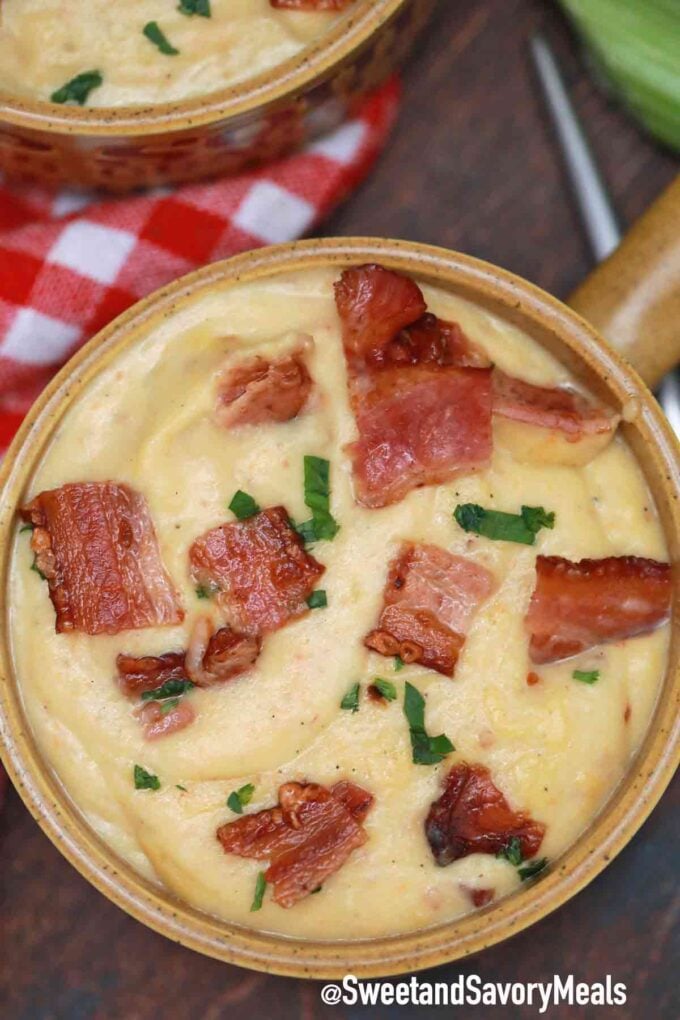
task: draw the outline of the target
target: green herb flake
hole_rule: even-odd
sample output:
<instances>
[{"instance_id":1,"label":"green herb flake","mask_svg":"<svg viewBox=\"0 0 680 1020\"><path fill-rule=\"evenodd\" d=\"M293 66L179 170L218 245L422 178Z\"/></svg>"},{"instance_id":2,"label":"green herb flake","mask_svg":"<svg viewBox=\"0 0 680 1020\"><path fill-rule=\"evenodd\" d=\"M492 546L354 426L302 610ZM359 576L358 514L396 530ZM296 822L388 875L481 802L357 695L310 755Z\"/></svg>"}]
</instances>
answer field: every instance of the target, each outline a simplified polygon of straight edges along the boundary
<instances>
[{"instance_id":1,"label":"green herb flake","mask_svg":"<svg viewBox=\"0 0 680 1020\"><path fill-rule=\"evenodd\" d=\"M375 687L383 698L388 701L393 701L397 699L397 693L395 685L391 681L377 677L373 681L372 687Z\"/></svg>"},{"instance_id":2,"label":"green herb flake","mask_svg":"<svg viewBox=\"0 0 680 1020\"><path fill-rule=\"evenodd\" d=\"M208 599L211 597L211 593L207 587L203 586L197 586L195 590L196 595L198 599Z\"/></svg>"},{"instance_id":3,"label":"green herb flake","mask_svg":"<svg viewBox=\"0 0 680 1020\"><path fill-rule=\"evenodd\" d=\"M327 594L325 590L320 589L313 591L306 601L308 608L313 609L326 608L328 604L327 599Z\"/></svg>"},{"instance_id":4,"label":"green herb flake","mask_svg":"<svg viewBox=\"0 0 680 1020\"><path fill-rule=\"evenodd\" d=\"M323 886L321 885L312 890L311 895L317 894L321 892L323 888Z\"/></svg>"},{"instance_id":5,"label":"green herb flake","mask_svg":"<svg viewBox=\"0 0 680 1020\"><path fill-rule=\"evenodd\" d=\"M522 863L523 859L520 840L514 836L505 847L496 854L497 858L501 858L506 860L515 867L519 867Z\"/></svg>"},{"instance_id":6,"label":"green herb flake","mask_svg":"<svg viewBox=\"0 0 680 1020\"><path fill-rule=\"evenodd\" d=\"M229 504L229 508L238 520L244 520L249 518L260 512L260 507L254 499L247 493L241 490L237 490Z\"/></svg>"},{"instance_id":7,"label":"green herb flake","mask_svg":"<svg viewBox=\"0 0 680 1020\"><path fill-rule=\"evenodd\" d=\"M178 706L180 702L180 698L172 698L159 703L159 709L162 716L164 716L168 714Z\"/></svg>"},{"instance_id":8,"label":"green herb flake","mask_svg":"<svg viewBox=\"0 0 680 1020\"><path fill-rule=\"evenodd\" d=\"M395 656L393 666L395 672L400 672L404 668L405 664L400 656Z\"/></svg>"},{"instance_id":9,"label":"green herb flake","mask_svg":"<svg viewBox=\"0 0 680 1020\"><path fill-rule=\"evenodd\" d=\"M171 44L160 28L157 22L149 21L142 30L145 37L156 46L161 53L168 56L177 55L181 52Z\"/></svg>"},{"instance_id":10,"label":"green herb flake","mask_svg":"<svg viewBox=\"0 0 680 1020\"><path fill-rule=\"evenodd\" d=\"M251 801L255 788L253 784L247 784L237 790L232 792L227 799L227 805L234 813L241 814L244 807Z\"/></svg>"},{"instance_id":11,"label":"green herb flake","mask_svg":"<svg viewBox=\"0 0 680 1020\"><path fill-rule=\"evenodd\" d=\"M103 84L103 78L98 69L81 73L52 93L50 98L53 103L63 104L71 102L84 105L88 98L91 91Z\"/></svg>"},{"instance_id":12,"label":"green herb flake","mask_svg":"<svg viewBox=\"0 0 680 1020\"><path fill-rule=\"evenodd\" d=\"M309 520L298 524L291 522L291 524L294 529L302 539L305 544L310 544L316 542L317 538L313 520Z\"/></svg>"},{"instance_id":13,"label":"green herb flake","mask_svg":"<svg viewBox=\"0 0 680 1020\"><path fill-rule=\"evenodd\" d=\"M518 869L518 875L523 882L532 878L544 870L548 862L547 858L541 858L530 863L525 866Z\"/></svg>"},{"instance_id":14,"label":"green herb flake","mask_svg":"<svg viewBox=\"0 0 680 1020\"><path fill-rule=\"evenodd\" d=\"M575 670L571 673L573 679L586 684L592 685L599 681L600 677L600 670L587 671Z\"/></svg>"},{"instance_id":15,"label":"green herb flake","mask_svg":"<svg viewBox=\"0 0 680 1020\"><path fill-rule=\"evenodd\" d=\"M19 534L21 534L27 532L32 532L34 529L34 525L30 523L28 523L24 525L19 529Z\"/></svg>"},{"instance_id":16,"label":"green herb flake","mask_svg":"<svg viewBox=\"0 0 680 1020\"><path fill-rule=\"evenodd\" d=\"M160 789L161 785L157 776L149 772L139 765L134 764L134 781L135 789L140 790L146 789L156 791Z\"/></svg>"},{"instance_id":17,"label":"green herb flake","mask_svg":"<svg viewBox=\"0 0 680 1020\"><path fill-rule=\"evenodd\" d=\"M40 569L37 564L37 554L34 554L33 562L32 563L30 569L38 574L42 580L46 580L46 576Z\"/></svg>"},{"instance_id":18,"label":"green herb flake","mask_svg":"<svg viewBox=\"0 0 680 1020\"><path fill-rule=\"evenodd\" d=\"M152 690L146 691L141 694L141 701L162 700L168 698L176 698L188 692L195 686L190 680L170 679L160 686Z\"/></svg>"},{"instance_id":19,"label":"green herb flake","mask_svg":"<svg viewBox=\"0 0 680 1020\"><path fill-rule=\"evenodd\" d=\"M267 883L264 872L259 872L257 877L254 895L250 910L252 912L259 911L262 906Z\"/></svg>"},{"instance_id":20,"label":"green herb flake","mask_svg":"<svg viewBox=\"0 0 680 1020\"><path fill-rule=\"evenodd\" d=\"M458 504L454 512L454 519L464 531L474 533L493 540L507 541L527 545L534 545L537 533L543 528L554 529L555 514L547 512L541 507L522 506L520 514L513 514L484 508L476 504Z\"/></svg>"},{"instance_id":21,"label":"green herb flake","mask_svg":"<svg viewBox=\"0 0 680 1020\"><path fill-rule=\"evenodd\" d=\"M340 708L355 713L359 710L359 706L360 684L357 682L351 687L341 700Z\"/></svg>"},{"instance_id":22,"label":"green herb flake","mask_svg":"<svg viewBox=\"0 0 680 1020\"><path fill-rule=\"evenodd\" d=\"M339 530L339 525L333 517L330 511L330 462L326 459L308 455L304 459L304 498L305 504L312 512L311 529L316 540L332 540ZM307 529L310 522L306 522L299 527Z\"/></svg>"},{"instance_id":23,"label":"green herb flake","mask_svg":"<svg viewBox=\"0 0 680 1020\"><path fill-rule=\"evenodd\" d=\"M181 791L184 792L188 792L187 788L180 784L176 784L176 788Z\"/></svg>"},{"instance_id":24,"label":"green herb flake","mask_svg":"<svg viewBox=\"0 0 680 1020\"><path fill-rule=\"evenodd\" d=\"M427 734L424 723L425 701L419 690L411 684L406 681L404 697L404 711L409 725L412 748L412 759L414 764L430 765L439 763L449 754L456 749L447 736L443 734L433 738Z\"/></svg>"},{"instance_id":25,"label":"green herb flake","mask_svg":"<svg viewBox=\"0 0 680 1020\"><path fill-rule=\"evenodd\" d=\"M206 18L211 18L211 13L210 0L180 0L178 11L187 16L197 15Z\"/></svg>"}]
</instances>

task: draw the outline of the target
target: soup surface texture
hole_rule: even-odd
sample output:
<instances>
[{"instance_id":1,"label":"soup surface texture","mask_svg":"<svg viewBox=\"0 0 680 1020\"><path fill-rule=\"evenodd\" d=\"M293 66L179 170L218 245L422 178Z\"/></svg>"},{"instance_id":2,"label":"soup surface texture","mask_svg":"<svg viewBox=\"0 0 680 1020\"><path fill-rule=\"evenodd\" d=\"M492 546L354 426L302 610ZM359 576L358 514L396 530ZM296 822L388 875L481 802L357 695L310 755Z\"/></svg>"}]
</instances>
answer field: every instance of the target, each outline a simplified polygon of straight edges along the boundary
<instances>
[{"instance_id":1,"label":"soup surface texture","mask_svg":"<svg viewBox=\"0 0 680 1020\"><path fill-rule=\"evenodd\" d=\"M647 727L667 658L668 628L589 648L576 657L540 664L530 662L525 617L536 581L536 555L582 560L634 556L666 561L667 552L656 510L635 459L619 434L584 466L518 460L499 434L489 464L475 473L414 489L388 506L359 506L347 447L357 436L333 288L340 271L323 267L203 290L138 330L135 341L98 374L62 418L24 499L67 483L116 481L145 496L164 565L186 614L180 623L112 633L55 632L55 612L45 582L32 567L31 535L16 531L9 605L12 650L26 711L42 752L90 825L121 858L192 905L224 919L296 936L333 939L378 936L445 922L522 887L516 855L472 852L439 867L423 824L452 767L464 761L485 768L510 806L545 827L538 857L553 861L578 837L620 782ZM189 548L205 532L236 519L228 507L238 489L264 508L283 506L294 522L307 520L303 460L311 455L329 462L332 518L340 525L336 535L310 544L307 550L326 570L314 587L325 590L327 602L266 634L253 668L226 682L192 688L179 699L193 708L192 724L159 739L146 740L135 700L124 694L116 677L116 655L155 656L187 648L199 616L223 624L222 609L189 571ZM302 780L329 787L347 779L372 795L373 803L363 823L366 838L320 888L285 910L266 890L260 912L250 912L261 861L225 852L215 835L220 826L277 804L280 785ZM420 664L383 656L363 643L380 618L387 573L404 542L436 546L490 573L494 581L469 626L453 677ZM266 362L301 343L312 384L306 405L292 420L231 427L215 416L215 399L225 372L256 354ZM443 290L422 286L429 311L461 328L502 371L543 387L570 385L566 369L518 328ZM524 504L555 515L530 546L464 531L453 515L456 507L470 504L517 515ZM447 736L453 746L431 764L415 764L404 698L407 683L424 697L426 734ZM157 778L156 788L135 788L134 766ZM379 677L389 700L368 694ZM246 787L243 805L227 800Z\"/></svg>"},{"instance_id":2,"label":"soup surface texture","mask_svg":"<svg viewBox=\"0 0 680 1020\"><path fill-rule=\"evenodd\" d=\"M275 9L269 0L212 0L198 4L149 0L67 0L2 0L0 7L0 90L12 96L46 100L80 74L96 71L101 75L101 84L90 91L86 99L88 107L116 107L170 102L211 93L262 73L294 56L321 37L340 16L341 12ZM211 11L208 17L181 11L194 6Z\"/></svg>"}]
</instances>

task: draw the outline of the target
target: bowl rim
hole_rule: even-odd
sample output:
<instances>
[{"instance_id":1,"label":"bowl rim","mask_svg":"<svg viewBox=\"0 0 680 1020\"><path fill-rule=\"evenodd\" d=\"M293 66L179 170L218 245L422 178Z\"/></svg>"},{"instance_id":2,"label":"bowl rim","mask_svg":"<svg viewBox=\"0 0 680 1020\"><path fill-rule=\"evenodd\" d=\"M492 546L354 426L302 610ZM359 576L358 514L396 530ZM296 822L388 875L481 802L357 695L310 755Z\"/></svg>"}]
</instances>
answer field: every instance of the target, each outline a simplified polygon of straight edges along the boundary
<instances>
[{"instance_id":1,"label":"bowl rim","mask_svg":"<svg viewBox=\"0 0 680 1020\"><path fill-rule=\"evenodd\" d=\"M170 102L112 107L95 107L64 105L30 97L18 97L0 90L0 123L55 134L100 137L149 135L199 127L212 123L231 120L291 99L313 88L329 75L335 67L347 62L393 17L414 0L359 0L361 5L356 12L347 10L330 29L295 55L253 77L207 94Z\"/></svg>"},{"instance_id":2,"label":"bowl rim","mask_svg":"<svg viewBox=\"0 0 680 1020\"><path fill-rule=\"evenodd\" d=\"M28 809L57 848L93 886L136 919L180 944L221 960L268 973L318 979L339 979L349 973L365 978L413 972L469 956L520 931L552 912L593 880L634 835L660 798L680 760L680 627L678 623L680 584L676 579L669 669L643 742L625 776L586 831L532 884L484 909L443 924L398 935L348 941L327 941L300 939L223 922L192 907L144 878L118 858L89 826L38 751L22 709L18 688L11 680L7 599L0 620L0 748L7 770ZM136 338L137 331L173 314L177 307L216 285L230 286L296 270L375 261L460 293L473 292L481 302L501 303L506 315L530 318L605 378L623 406L633 402L646 454L667 493L666 536L675 559L680 542L680 447L656 402L632 368L578 315L547 293L511 273L469 256L418 243L372 238L336 238L296 242L248 252L208 266L178 280L135 304L82 347L51 381L31 409L0 468L0 586L6 591L17 501L57 423L88 382Z\"/></svg>"}]
</instances>

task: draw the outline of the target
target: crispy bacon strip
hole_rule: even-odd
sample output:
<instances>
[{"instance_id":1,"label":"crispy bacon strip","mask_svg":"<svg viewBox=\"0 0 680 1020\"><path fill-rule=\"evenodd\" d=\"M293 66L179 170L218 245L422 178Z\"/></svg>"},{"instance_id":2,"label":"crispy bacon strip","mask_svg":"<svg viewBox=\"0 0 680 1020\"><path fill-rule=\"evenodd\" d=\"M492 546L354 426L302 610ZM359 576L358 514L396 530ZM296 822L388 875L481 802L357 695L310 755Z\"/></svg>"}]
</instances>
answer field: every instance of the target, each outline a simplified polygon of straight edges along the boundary
<instances>
[{"instance_id":1,"label":"crispy bacon strip","mask_svg":"<svg viewBox=\"0 0 680 1020\"><path fill-rule=\"evenodd\" d=\"M390 566L383 598L383 607L377 628L369 633L365 639L366 646L386 656L400 656L405 663L415 662L449 676L453 676L458 658L474 615L496 587L495 579L489 571L467 559L452 554L434 545L405 543Z\"/></svg>"},{"instance_id":2,"label":"crispy bacon strip","mask_svg":"<svg viewBox=\"0 0 680 1020\"><path fill-rule=\"evenodd\" d=\"M167 680L185 680L189 679L186 669L184 652L172 652L157 657L153 656L136 657L123 653L118 655L116 661L119 685L124 694L134 697L162 686Z\"/></svg>"},{"instance_id":3,"label":"crispy bacon strip","mask_svg":"<svg viewBox=\"0 0 680 1020\"><path fill-rule=\"evenodd\" d=\"M112 482L69 483L56 489L42 492L21 510L22 518L34 525L31 544L36 556L36 565L48 581L49 591L56 613L56 632L80 631L91 635L119 633L124 630L175 624L182 621L184 615L173 587L161 560L154 528L145 498L126 485Z\"/></svg>"},{"instance_id":4,"label":"crispy bacon strip","mask_svg":"<svg viewBox=\"0 0 680 1020\"><path fill-rule=\"evenodd\" d=\"M194 721L195 717L194 709L185 698L181 699L167 711L167 705L154 701L143 704L136 713L142 724L144 739L149 740L155 740L169 735L184 729Z\"/></svg>"},{"instance_id":5,"label":"crispy bacon strip","mask_svg":"<svg viewBox=\"0 0 680 1020\"><path fill-rule=\"evenodd\" d=\"M302 540L291 526L284 507L274 507L261 511L248 519L226 524L209 531L194 542L189 553L192 576L197 584L218 590L216 600L232 627L243 634L258 635L277 629L308 612L306 601L325 568L306 552Z\"/></svg>"},{"instance_id":6,"label":"crispy bacon strip","mask_svg":"<svg viewBox=\"0 0 680 1020\"><path fill-rule=\"evenodd\" d=\"M297 348L281 357L271 360L259 355L255 355L240 363L225 370L219 381L217 406L215 414L217 423L224 427L261 424L271 422L285 422L298 416L307 402L313 383L304 360L305 348L311 344L311 338L306 338L306 342L299 344Z\"/></svg>"},{"instance_id":7,"label":"crispy bacon strip","mask_svg":"<svg viewBox=\"0 0 680 1020\"><path fill-rule=\"evenodd\" d=\"M226 626L215 632L211 620L207 617L201 617L194 623L186 656L187 673L192 681L199 686L206 687L232 679L244 673L253 665L260 653L262 641L260 636L239 633Z\"/></svg>"},{"instance_id":8,"label":"crispy bacon strip","mask_svg":"<svg viewBox=\"0 0 680 1020\"><path fill-rule=\"evenodd\" d=\"M366 842L367 836L362 824L374 798L369 793L348 782L342 782L329 789L317 784L291 782L279 787L279 803L276 807L245 816L221 826L216 834L225 852L270 862L264 877L274 888L274 900L283 907L290 907L319 887L343 865L352 851Z\"/></svg>"},{"instance_id":9,"label":"crispy bacon strip","mask_svg":"<svg viewBox=\"0 0 680 1020\"><path fill-rule=\"evenodd\" d=\"M472 903L477 909L485 906L492 902L495 897L495 888L481 888L471 887L463 883L459 883L461 889L469 898Z\"/></svg>"},{"instance_id":10,"label":"crispy bacon strip","mask_svg":"<svg viewBox=\"0 0 680 1020\"><path fill-rule=\"evenodd\" d=\"M366 265L345 270L335 286L336 304L342 324L351 402L360 438L348 448L353 461L355 488L358 501L371 509L395 503L416 487L444 482L460 474L480 470L489 460L492 448L491 413L491 370L485 354L470 342L456 323L448 323L425 311L424 297L414 281L379 265Z\"/></svg>"},{"instance_id":11,"label":"crispy bacon strip","mask_svg":"<svg viewBox=\"0 0 680 1020\"><path fill-rule=\"evenodd\" d=\"M598 644L617 641L650 632L665 622L670 615L671 589L671 570L669 564L632 556L612 557L599 560L585 559L576 563L560 557L538 556L536 563L537 581L525 622L530 638L530 658L537 664L552 662L575 655Z\"/></svg>"},{"instance_id":12,"label":"crispy bacon strip","mask_svg":"<svg viewBox=\"0 0 680 1020\"><path fill-rule=\"evenodd\" d=\"M496 368L493 373L493 411L496 415L516 421L560 431L564 433L570 441L576 442L586 435L613 433L618 425L619 418L607 409L592 403L583 396L572 390L562 387L549 388L537 386L507 375Z\"/></svg>"},{"instance_id":13,"label":"crispy bacon strip","mask_svg":"<svg viewBox=\"0 0 680 1020\"><path fill-rule=\"evenodd\" d=\"M473 853L497 854L506 847L513 838L519 840L523 859L530 859L538 853L545 833L545 826L524 812L513 810L493 782L489 771L484 765L461 762L452 768L445 780L444 792L431 806L425 822L425 833L436 863L442 867Z\"/></svg>"}]
</instances>

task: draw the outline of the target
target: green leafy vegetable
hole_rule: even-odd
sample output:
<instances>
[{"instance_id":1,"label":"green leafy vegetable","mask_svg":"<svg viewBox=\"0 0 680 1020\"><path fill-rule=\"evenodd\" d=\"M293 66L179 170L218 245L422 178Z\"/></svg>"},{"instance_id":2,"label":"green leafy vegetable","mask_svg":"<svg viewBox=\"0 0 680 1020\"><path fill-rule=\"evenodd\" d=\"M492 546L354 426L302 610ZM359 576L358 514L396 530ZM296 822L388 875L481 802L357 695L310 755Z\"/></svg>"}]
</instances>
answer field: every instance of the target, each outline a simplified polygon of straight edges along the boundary
<instances>
[{"instance_id":1,"label":"green leafy vegetable","mask_svg":"<svg viewBox=\"0 0 680 1020\"><path fill-rule=\"evenodd\" d=\"M250 910L252 912L259 911L262 906L267 883L264 872L260 872L257 877L254 895Z\"/></svg>"},{"instance_id":2,"label":"green leafy vegetable","mask_svg":"<svg viewBox=\"0 0 680 1020\"><path fill-rule=\"evenodd\" d=\"M187 788L180 784L176 784L176 788L182 791L183 792L188 792Z\"/></svg>"},{"instance_id":3,"label":"green leafy vegetable","mask_svg":"<svg viewBox=\"0 0 680 1020\"><path fill-rule=\"evenodd\" d=\"M540 873L546 867L548 862L547 858L543 858L531 862L525 866L518 869L518 874L521 880L525 881Z\"/></svg>"},{"instance_id":4,"label":"green leafy vegetable","mask_svg":"<svg viewBox=\"0 0 680 1020\"><path fill-rule=\"evenodd\" d=\"M333 517L330 511L330 462L326 459L308 455L304 459L304 504L312 510L312 520L299 526L298 531L302 533L300 529L313 533L315 540L332 540L338 532L340 527Z\"/></svg>"},{"instance_id":5,"label":"green leafy vegetable","mask_svg":"<svg viewBox=\"0 0 680 1020\"><path fill-rule=\"evenodd\" d=\"M341 709L351 711L354 713L359 710L359 704L360 684L357 682L350 688L341 701L340 705Z\"/></svg>"},{"instance_id":6,"label":"green leafy vegetable","mask_svg":"<svg viewBox=\"0 0 680 1020\"><path fill-rule=\"evenodd\" d=\"M81 73L51 94L51 102L62 104L71 102L84 105L91 91L103 84L103 77L99 71L95 70Z\"/></svg>"},{"instance_id":7,"label":"green leafy vegetable","mask_svg":"<svg viewBox=\"0 0 680 1020\"><path fill-rule=\"evenodd\" d=\"M211 13L210 0L180 0L178 10L183 14L188 16L197 15L207 18L211 18Z\"/></svg>"},{"instance_id":8,"label":"green leafy vegetable","mask_svg":"<svg viewBox=\"0 0 680 1020\"><path fill-rule=\"evenodd\" d=\"M592 685L599 681L600 677L600 671L596 670L588 671L574 670L572 674L572 678L585 684Z\"/></svg>"},{"instance_id":9,"label":"green leafy vegetable","mask_svg":"<svg viewBox=\"0 0 680 1020\"><path fill-rule=\"evenodd\" d=\"M400 672L404 668L405 664L403 660L402 660L400 656L396 656L394 660L393 667L396 672Z\"/></svg>"},{"instance_id":10,"label":"green leafy vegetable","mask_svg":"<svg viewBox=\"0 0 680 1020\"><path fill-rule=\"evenodd\" d=\"M601 80L608 82L615 93L652 134L676 150L680 149L680 63L678 56L679 6L676 0L561 0L563 6L570 15L590 46Z\"/></svg>"},{"instance_id":11,"label":"green leafy vegetable","mask_svg":"<svg viewBox=\"0 0 680 1020\"><path fill-rule=\"evenodd\" d=\"M316 533L313 520L309 520L298 524L291 524L306 544L314 543L317 539Z\"/></svg>"},{"instance_id":12,"label":"green leafy vegetable","mask_svg":"<svg viewBox=\"0 0 680 1020\"><path fill-rule=\"evenodd\" d=\"M141 693L141 701L162 700L168 698L174 698L183 695L195 686L190 680L170 679L157 688Z\"/></svg>"},{"instance_id":13,"label":"green leafy vegetable","mask_svg":"<svg viewBox=\"0 0 680 1020\"><path fill-rule=\"evenodd\" d=\"M46 576L40 569L37 564L37 554L34 554L33 562L32 563L30 569L38 574L42 580L46 580Z\"/></svg>"},{"instance_id":14,"label":"green leafy vegetable","mask_svg":"<svg viewBox=\"0 0 680 1020\"><path fill-rule=\"evenodd\" d=\"M514 542L520 544L533 545L538 531L542 528L553 529L555 520L555 514L546 512L544 508L523 506L519 515L484 508L476 504L459 504L454 511L454 518L463 530L483 536L490 539Z\"/></svg>"},{"instance_id":15,"label":"green leafy vegetable","mask_svg":"<svg viewBox=\"0 0 680 1020\"><path fill-rule=\"evenodd\" d=\"M151 21L144 26L142 31L146 38L156 46L162 54L170 56L173 55L178 55L180 51L171 44L160 28L157 22Z\"/></svg>"},{"instance_id":16,"label":"green leafy vegetable","mask_svg":"<svg viewBox=\"0 0 680 1020\"><path fill-rule=\"evenodd\" d=\"M146 771L141 765L134 764L134 785L137 790L147 789L156 791L160 789L161 785L157 776Z\"/></svg>"},{"instance_id":17,"label":"green leafy vegetable","mask_svg":"<svg viewBox=\"0 0 680 1020\"><path fill-rule=\"evenodd\" d=\"M209 599L212 593L207 587L203 586L197 586L195 590L196 595L198 599Z\"/></svg>"},{"instance_id":18,"label":"green leafy vegetable","mask_svg":"<svg viewBox=\"0 0 680 1020\"><path fill-rule=\"evenodd\" d=\"M30 523L27 523L19 529L19 534L21 534L25 532L32 532L34 529L34 525Z\"/></svg>"},{"instance_id":19,"label":"green leafy vegetable","mask_svg":"<svg viewBox=\"0 0 680 1020\"><path fill-rule=\"evenodd\" d=\"M395 685L391 681L380 678L375 678L372 685L378 690L382 697L389 701L393 701L397 699L397 693Z\"/></svg>"},{"instance_id":20,"label":"green leafy vegetable","mask_svg":"<svg viewBox=\"0 0 680 1020\"><path fill-rule=\"evenodd\" d=\"M176 698L167 699L159 704L159 709L162 716L166 715L178 706L180 702L180 698L176 697Z\"/></svg>"},{"instance_id":21,"label":"green leafy vegetable","mask_svg":"<svg viewBox=\"0 0 680 1020\"><path fill-rule=\"evenodd\" d=\"M247 784L237 790L232 792L227 799L227 806L234 812L238 814L242 813L244 807L251 801L255 788L253 784Z\"/></svg>"},{"instance_id":22,"label":"green leafy vegetable","mask_svg":"<svg viewBox=\"0 0 680 1020\"><path fill-rule=\"evenodd\" d=\"M258 513L261 509L254 499L248 494L241 490L237 490L229 504L229 508L239 520L247 519Z\"/></svg>"},{"instance_id":23,"label":"green leafy vegetable","mask_svg":"<svg viewBox=\"0 0 680 1020\"><path fill-rule=\"evenodd\" d=\"M323 608L327 607L327 594L325 590L319 589L314 591L313 591L306 601L309 608L314 609Z\"/></svg>"},{"instance_id":24,"label":"green leafy vegetable","mask_svg":"<svg viewBox=\"0 0 680 1020\"><path fill-rule=\"evenodd\" d=\"M514 866L519 867L522 863L522 853L520 840L514 836L505 847L496 854L497 858L502 858L506 860Z\"/></svg>"},{"instance_id":25,"label":"green leafy vegetable","mask_svg":"<svg viewBox=\"0 0 680 1020\"><path fill-rule=\"evenodd\" d=\"M425 701L419 690L411 684L406 681L404 697L404 711L409 725L412 748L412 759L415 764L431 765L441 762L447 755L456 749L447 736L443 734L433 738L427 734L424 723Z\"/></svg>"}]
</instances>

